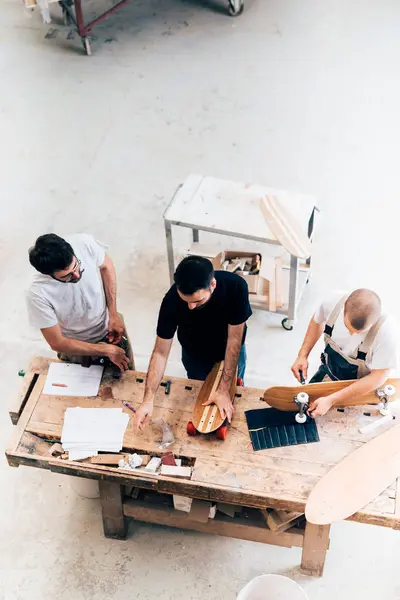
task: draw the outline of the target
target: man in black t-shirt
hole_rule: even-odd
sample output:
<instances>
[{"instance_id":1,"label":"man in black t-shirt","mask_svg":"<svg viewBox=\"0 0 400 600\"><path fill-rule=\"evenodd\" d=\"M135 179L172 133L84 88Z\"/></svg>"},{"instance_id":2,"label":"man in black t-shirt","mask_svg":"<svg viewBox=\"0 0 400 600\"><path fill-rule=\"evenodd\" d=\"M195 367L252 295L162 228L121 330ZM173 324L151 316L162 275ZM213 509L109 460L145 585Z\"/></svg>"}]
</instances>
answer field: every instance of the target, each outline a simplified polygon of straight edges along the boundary
<instances>
[{"instance_id":1,"label":"man in black t-shirt","mask_svg":"<svg viewBox=\"0 0 400 600\"><path fill-rule=\"evenodd\" d=\"M212 264L208 259L196 256L186 257L178 266L174 276L175 283L164 297L159 314L157 329L157 337L149 365L143 402L135 414L134 425L136 430L143 428L153 411L154 397L164 374L174 335L178 331L178 339L182 346L182 361L187 372L188 378L204 380L217 362L224 360L224 368L219 386L208 402L217 404L222 417L231 421L233 409L229 391L238 366L238 377L244 378L246 358L245 344L246 330L246 322L252 313L248 296L248 286L244 279L237 275L222 271L214 272Z\"/></svg>"}]
</instances>

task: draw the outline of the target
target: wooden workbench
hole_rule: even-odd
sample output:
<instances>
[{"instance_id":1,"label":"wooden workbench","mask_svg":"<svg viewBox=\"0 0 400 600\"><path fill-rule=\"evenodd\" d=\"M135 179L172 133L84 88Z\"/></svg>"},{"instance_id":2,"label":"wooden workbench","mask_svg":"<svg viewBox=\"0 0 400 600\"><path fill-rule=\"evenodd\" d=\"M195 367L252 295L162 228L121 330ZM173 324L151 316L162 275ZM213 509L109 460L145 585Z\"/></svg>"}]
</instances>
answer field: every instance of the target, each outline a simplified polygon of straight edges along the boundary
<instances>
[{"instance_id":1,"label":"wooden workbench","mask_svg":"<svg viewBox=\"0 0 400 600\"><path fill-rule=\"evenodd\" d=\"M320 442L254 452L251 447L244 412L248 409L263 407L262 399L263 389L238 388L234 418L226 441L218 441L213 435L188 437L186 429L201 382L173 377L169 396L165 394L165 378L155 401L154 419L161 417L171 425L176 443L168 448L186 464L194 466L191 480L160 476L146 475L111 467L55 458L48 454L52 442L60 440L65 410L70 406L93 407L120 407L123 399L138 407L143 396L145 373L126 372L120 380L103 383L101 388L112 385L114 399L50 396L41 394L50 359L35 358L25 378L21 397L10 410L10 415L16 427L14 437L6 452L10 466L28 465L70 475L99 480L104 530L107 537L124 538L126 533L126 516L143 521L289 547L303 547L301 564L304 571L314 575L322 575L329 538L329 526L317 526L307 523L279 534L268 529L261 514L267 507L303 512L308 494L319 479L335 464L370 438L357 432L360 425L366 424L371 417L376 415L376 407L360 407L331 412L319 422ZM353 516L352 520L400 529L399 479L363 510ZM242 515L233 519L219 514L205 523L194 521L189 514L174 510L171 499L173 494L246 507ZM138 435L133 434L131 417L124 439L124 451L161 455L159 430L150 426ZM124 497L124 490L133 488L142 490L137 499Z\"/></svg>"}]
</instances>

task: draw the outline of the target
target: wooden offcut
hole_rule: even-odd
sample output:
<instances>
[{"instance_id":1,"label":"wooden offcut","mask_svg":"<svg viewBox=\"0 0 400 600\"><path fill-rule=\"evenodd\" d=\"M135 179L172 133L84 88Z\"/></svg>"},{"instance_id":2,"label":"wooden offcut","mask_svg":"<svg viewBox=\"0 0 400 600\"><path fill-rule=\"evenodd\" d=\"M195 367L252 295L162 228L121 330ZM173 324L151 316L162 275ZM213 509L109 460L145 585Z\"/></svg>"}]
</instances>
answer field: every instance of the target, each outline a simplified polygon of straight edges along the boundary
<instances>
[{"instance_id":1,"label":"wooden offcut","mask_svg":"<svg viewBox=\"0 0 400 600\"><path fill-rule=\"evenodd\" d=\"M324 381L324 382L292 386L274 386L267 389L264 393L264 401L270 406L283 411L297 411L298 407L293 399L301 392L308 393L310 402L322 397L328 396L345 388L352 384L358 380L348 380L346 381ZM380 400L375 392L373 391L362 396L355 396L335 404L335 407L339 407L354 406L368 404L379 404ZM391 378L386 381L384 385L390 384L395 387L396 393L388 398L389 402L400 398L400 379L395 378Z\"/></svg>"},{"instance_id":2,"label":"wooden offcut","mask_svg":"<svg viewBox=\"0 0 400 600\"><path fill-rule=\"evenodd\" d=\"M272 531L282 532L290 528L299 522L303 517L302 513L290 511L278 510L271 510L268 515L267 519L267 523L269 527Z\"/></svg>"},{"instance_id":3,"label":"wooden offcut","mask_svg":"<svg viewBox=\"0 0 400 600\"><path fill-rule=\"evenodd\" d=\"M177 477L181 478L190 479L192 471L191 467L185 466L173 466L162 464L161 469L161 475L172 477Z\"/></svg>"},{"instance_id":4,"label":"wooden offcut","mask_svg":"<svg viewBox=\"0 0 400 600\"><path fill-rule=\"evenodd\" d=\"M359 448L334 467L331 471L320 480L312 491L307 501L305 514L308 521L317 525L327 525L337 521L346 519L361 509L374 499L400 476L400 425L396 425L384 433L379 435Z\"/></svg>"},{"instance_id":5,"label":"wooden offcut","mask_svg":"<svg viewBox=\"0 0 400 600\"><path fill-rule=\"evenodd\" d=\"M267 195L260 199L260 206L265 219L269 227L281 245L292 255L299 258L308 258L311 254L311 242L299 224L285 208L280 200L275 196L271 195Z\"/></svg>"}]
</instances>

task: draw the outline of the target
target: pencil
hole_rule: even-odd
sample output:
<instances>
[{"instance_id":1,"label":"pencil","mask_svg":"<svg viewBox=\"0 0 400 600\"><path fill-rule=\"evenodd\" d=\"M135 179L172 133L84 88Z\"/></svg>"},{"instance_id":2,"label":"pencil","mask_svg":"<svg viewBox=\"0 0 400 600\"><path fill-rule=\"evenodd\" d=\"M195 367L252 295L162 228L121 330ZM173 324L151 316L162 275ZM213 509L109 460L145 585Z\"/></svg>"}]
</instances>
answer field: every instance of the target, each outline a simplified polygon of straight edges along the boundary
<instances>
[{"instance_id":1,"label":"pencil","mask_svg":"<svg viewBox=\"0 0 400 600\"><path fill-rule=\"evenodd\" d=\"M122 401L123 405L125 406L135 413L136 413L136 409L127 402L126 401Z\"/></svg>"},{"instance_id":2,"label":"pencil","mask_svg":"<svg viewBox=\"0 0 400 600\"><path fill-rule=\"evenodd\" d=\"M67 384L59 383L52 383L52 386L59 387L68 387L68 385Z\"/></svg>"}]
</instances>

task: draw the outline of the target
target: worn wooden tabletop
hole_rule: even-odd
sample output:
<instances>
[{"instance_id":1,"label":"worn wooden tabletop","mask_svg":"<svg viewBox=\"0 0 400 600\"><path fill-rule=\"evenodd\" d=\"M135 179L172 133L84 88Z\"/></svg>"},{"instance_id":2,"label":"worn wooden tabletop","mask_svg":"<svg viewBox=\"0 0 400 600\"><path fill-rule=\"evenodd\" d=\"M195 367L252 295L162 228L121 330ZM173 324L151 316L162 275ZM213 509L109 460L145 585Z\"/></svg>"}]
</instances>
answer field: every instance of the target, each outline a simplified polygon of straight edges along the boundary
<instances>
[{"instance_id":1,"label":"worn wooden tabletop","mask_svg":"<svg viewBox=\"0 0 400 600\"><path fill-rule=\"evenodd\" d=\"M7 449L8 462L14 466L24 464L85 477L113 481L206 499L262 508L271 507L303 511L309 493L318 480L335 464L374 435L360 434L358 429L378 416L378 412L375 406L347 408L342 411L334 410L318 421L320 442L253 452L251 445L244 412L249 409L265 407L262 389L238 388L235 404L235 414L226 441L218 441L214 435L189 437L186 432L186 426L191 417L196 396L201 386L201 382L166 376L163 383L170 379L172 383L168 396L162 384L156 398L153 419L163 418L171 427L175 437L175 443L167 449L194 466L191 480L181 480L171 477L138 475L133 471L123 471L117 468L59 459L49 456L48 451L52 442L60 440L65 410L70 406L93 407L121 407L123 399L138 408L143 396L145 374L137 372L126 372L120 380L101 383L100 394L107 386L112 386L113 398L97 398L52 396L41 394L50 360L38 357L34 359L26 376L21 398L9 412L16 425L14 436ZM400 486L394 481L391 486L365 508L351 518L356 520L400 529L400 512L399 508ZM130 417L124 440L124 450L161 455L159 428L150 426L138 435L133 432L131 411L123 407Z\"/></svg>"}]
</instances>

